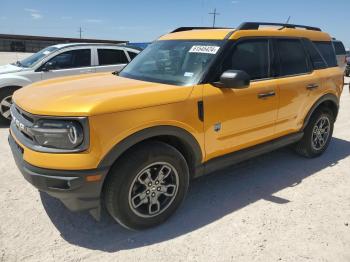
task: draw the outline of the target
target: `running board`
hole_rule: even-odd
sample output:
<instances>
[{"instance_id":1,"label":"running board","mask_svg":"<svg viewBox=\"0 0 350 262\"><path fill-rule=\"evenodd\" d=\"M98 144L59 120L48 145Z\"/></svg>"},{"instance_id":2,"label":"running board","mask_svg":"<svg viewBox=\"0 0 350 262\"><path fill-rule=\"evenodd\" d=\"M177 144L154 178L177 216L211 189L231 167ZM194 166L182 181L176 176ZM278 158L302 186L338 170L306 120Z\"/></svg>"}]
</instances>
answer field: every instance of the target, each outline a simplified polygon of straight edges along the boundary
<instances>
[{"instance_id":1,"label":"running board","mask_svg":"<svg viewBox=\"0 0 350 262\"><path fill-rule=\"evenodd\" d=\"M300 132L289 135L261 144L245 149L212 159L205 163L203 167L204 171L204 174L206 174L225 168L243 161L260 155L286 146L294 143L298 141L303 137L304 133L303 132Z\"/></svg>"}]
</instances>

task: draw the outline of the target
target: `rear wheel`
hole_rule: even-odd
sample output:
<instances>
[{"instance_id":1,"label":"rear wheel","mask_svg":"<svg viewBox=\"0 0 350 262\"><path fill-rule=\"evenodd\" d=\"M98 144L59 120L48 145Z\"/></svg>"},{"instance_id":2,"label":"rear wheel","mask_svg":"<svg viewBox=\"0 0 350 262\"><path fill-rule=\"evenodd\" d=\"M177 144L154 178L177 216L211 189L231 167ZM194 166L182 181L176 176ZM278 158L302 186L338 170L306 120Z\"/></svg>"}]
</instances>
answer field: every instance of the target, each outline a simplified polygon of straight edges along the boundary
<instances>
[{"instance_id":1,"label":"rear wheel","mask_svg":"<svg viewBox=\"0 0 350 262\"><path fill-rule=\"evenodd\" d=\"M12 104L12 96L13 92L20 88L16 87L16 88L9 87L5 88L1 88L0 91L0 123L3 124L9 124L11 120L11 117L10 108Z\"/></svg>"},{"instance_id":2,"label":"rear wheel","mask_svg":"<svg viewBox=\"0 0 350 262\"><path fill-rule=\"evenodd\" d=\"M112 169L107 179L104 190L104 198L107 209L113 218L125 227L137 230L143 229L155 226L163 222L173 214L181 203L184 198L188 188L189 182L189 173L186 161L180 152L170 145L160 142L155 141L142 144L133 149L119 160Z\"/></svg>"},{"instance_id":3,"label":"rear wheel","mask_svg":"<svg viewBox=\"0 0 350 262\"><path fill-rule=\"evenodd\" d=\"M331 140L332 135L334 126L334 118L333 114L330 109L324 108L319 109L321 110L316 111L310 120L304 131L304 135L302 139L295 145L295 149L297 153L303 156L311 158L316 157L322 154L327 148Z\"/></svg>"}]
</instances>

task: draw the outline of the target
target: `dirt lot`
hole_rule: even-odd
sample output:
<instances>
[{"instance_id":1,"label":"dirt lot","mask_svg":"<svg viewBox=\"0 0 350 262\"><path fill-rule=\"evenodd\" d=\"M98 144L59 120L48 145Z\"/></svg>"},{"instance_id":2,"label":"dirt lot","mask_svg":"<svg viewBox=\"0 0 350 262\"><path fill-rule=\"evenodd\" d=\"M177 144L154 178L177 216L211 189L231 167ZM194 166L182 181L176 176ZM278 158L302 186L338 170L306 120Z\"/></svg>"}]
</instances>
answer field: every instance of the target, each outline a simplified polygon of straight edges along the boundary
<instances>
[{"instance_id":1,"label":"dirt lot","mask_svg":"<svg viewBox=\"0 0 350 262\"><path fill-rule=\"evenodd\" d=\"M348 87L343 92L340 112L335 128L334 137L328 150L322 157L310 160L299 157L288 149L279 150L254 159L228 169L194 181L185 202L178 212L166 223L156 228L141 232L131 232L117 225L105 213L100 223L96 222L86 213L71 213L65 209L61 203L45 194L41 194L25 181L15 166L7 141L8 131L6 127L0 128L0 261L143 261L147 259L151 261L321 261L350 261L350 118L350 97Z\"/></svg>"},{"instance_id":2,"label":"dirt lot","mask_svg":"<svg viewBox=\"0 0 350 262\"><path fill-rule=\"evenodd\" d=\"M32 54L33 53L28 53L10 52L0 52L0 65L3 65L8 63L12 63L22 59Z\"/></svg>"}]
</instances>

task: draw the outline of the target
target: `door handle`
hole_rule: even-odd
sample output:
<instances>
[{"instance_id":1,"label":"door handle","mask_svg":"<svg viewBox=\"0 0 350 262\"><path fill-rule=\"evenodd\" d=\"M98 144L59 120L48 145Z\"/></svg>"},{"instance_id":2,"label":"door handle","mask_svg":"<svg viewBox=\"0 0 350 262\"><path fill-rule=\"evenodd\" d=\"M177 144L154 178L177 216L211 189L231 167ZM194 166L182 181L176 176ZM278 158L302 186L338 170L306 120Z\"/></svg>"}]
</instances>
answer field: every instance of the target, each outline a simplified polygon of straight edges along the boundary
<instances>
[{"instance_id":1,"label":"door handle","mask_svg":"<svg viewBox=\"0 0 350 262\"><path fill-rule=\"evenodd\" d=\"M313 84L309 84L305 87L309 90L311 90L319 87L319 85L315 83L311 83Z\"/></svg>"},{"instance_id":2,"label":"door handle","mask_svg":"<svg viewBox=\"0 0 350 262\"><path fill-rule=\"evenodd\" d=\"M271 92L263 93L259 93L258 96L259 99L264 99L270 97L275 96L275 91L269 91Z\"/></svg>"}]
</instances>

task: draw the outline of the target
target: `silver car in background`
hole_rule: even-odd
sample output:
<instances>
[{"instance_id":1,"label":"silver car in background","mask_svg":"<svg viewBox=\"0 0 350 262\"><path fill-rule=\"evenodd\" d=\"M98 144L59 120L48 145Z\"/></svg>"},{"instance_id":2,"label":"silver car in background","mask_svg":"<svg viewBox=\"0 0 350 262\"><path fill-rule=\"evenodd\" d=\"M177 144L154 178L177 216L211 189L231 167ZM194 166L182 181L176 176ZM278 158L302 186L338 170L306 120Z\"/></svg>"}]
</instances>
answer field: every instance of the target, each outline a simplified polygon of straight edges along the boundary
<instances>
[{"instance_id":1,"label":"silver car in background","mask_svg":"<svg viewBox=\"0 0 350 262\"><path fill-rule=\"evenodd\" d=\"M60 44L48 47L29 57L15 63L2 66L0 66L0 122L5 123L9 122L11 117L9 109L12 103L12 94L18 89L32 83L39 81L53 78L73 75L103 72L112 72L119 71L128 63L140 52L139 48L124 45L100 44L68 43L70 44Z\"/></svg>"}]
</instances>

